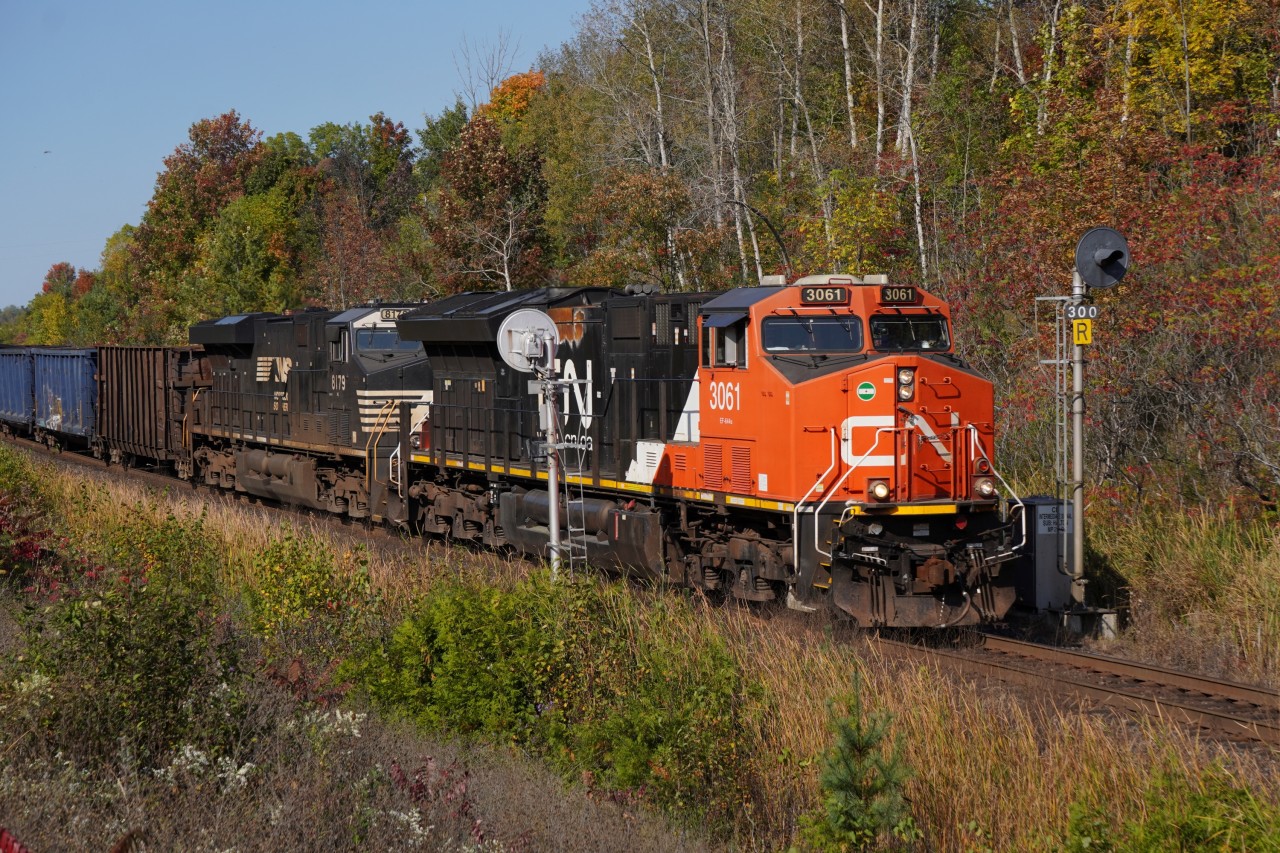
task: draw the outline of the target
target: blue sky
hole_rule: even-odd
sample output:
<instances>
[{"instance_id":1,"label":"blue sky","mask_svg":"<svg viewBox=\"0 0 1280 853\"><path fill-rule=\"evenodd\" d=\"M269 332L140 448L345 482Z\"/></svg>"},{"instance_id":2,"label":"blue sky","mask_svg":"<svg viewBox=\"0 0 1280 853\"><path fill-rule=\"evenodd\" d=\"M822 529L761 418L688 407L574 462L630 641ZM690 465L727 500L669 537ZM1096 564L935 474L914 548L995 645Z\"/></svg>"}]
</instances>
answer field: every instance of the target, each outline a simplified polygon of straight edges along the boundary
<instances>
[{"instance_id":1,"label":"blue sky","mask_svg":"<svg viewBox=\"0 0 1280 853\"><path fill-rule=\"evenodd\" d=\"M591 0L465 0L454 2L227 0L223 2L0 0L0 293L0 306L29 302L52 264L64 260L79 268L98 269L105 240L122 226L139 222L166 156L184 142L191 124L233 109L266 135L290 131L303 135L322 122L364 122L379 110L414 131L423 126L423 114L438 114L463 93L464 41L473 57L492 53L505 34L513 72L535 67L539 53L568 41Z\"/></svg>"}]
</instances>

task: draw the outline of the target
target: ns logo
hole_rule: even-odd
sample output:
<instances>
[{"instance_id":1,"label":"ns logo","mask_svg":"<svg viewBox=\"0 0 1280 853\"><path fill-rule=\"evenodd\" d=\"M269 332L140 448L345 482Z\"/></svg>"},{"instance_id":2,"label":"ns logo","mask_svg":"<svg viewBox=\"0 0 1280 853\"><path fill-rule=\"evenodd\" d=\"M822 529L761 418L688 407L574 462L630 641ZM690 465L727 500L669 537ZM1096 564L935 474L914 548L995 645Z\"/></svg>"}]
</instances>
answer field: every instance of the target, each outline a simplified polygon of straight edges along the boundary
<instances>
[{"instance_id":1,"label":"ns logo","mask_svg":"<svg viewBox=\"0 0 1280 853\"><path fill-rule=\"evenodd\" d=\"M258 382L286 383L293 364L292 359L288 357L259 356L256 360L256 378Z\"/></svg>"}]
</instances>

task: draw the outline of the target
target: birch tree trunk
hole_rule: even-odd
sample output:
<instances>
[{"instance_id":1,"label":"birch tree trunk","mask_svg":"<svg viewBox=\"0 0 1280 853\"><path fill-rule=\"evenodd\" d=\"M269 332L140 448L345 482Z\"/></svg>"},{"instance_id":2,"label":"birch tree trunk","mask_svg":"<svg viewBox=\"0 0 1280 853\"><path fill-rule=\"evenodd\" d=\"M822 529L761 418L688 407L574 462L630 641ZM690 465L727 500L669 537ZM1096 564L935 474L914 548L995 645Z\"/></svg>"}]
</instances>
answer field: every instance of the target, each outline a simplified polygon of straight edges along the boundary
<instances>
[{"instance_id":1,"label":"birch tree trunk","mask_svg":"<svg viewBox=\"0 0 1280 853\"><path fill-rule=\"evenodd\" d=\"M1022 54L1014 12L1014 0L1009 0L1008 16L1011 38L1011 47L1013 56L1015 73L1019 86L1026 87L1027 80L1022 60Z\"/></svg>"},{"instance_id":2,"label":"birch tree trunk","mask_svg":"<svg viewBox=\"0 0 1280 853\"><path fill-rule=\"evenodd\" d=\"M849 19L846 0L838 0L838 6L841 29L841 40L844 74L844 85L850 147L855 151L858 146L858 135L854 107L853 85L851 55L849 36Z\"/></svg>"},{"instance_id":3,"label":"birch tree trunk","mask_svg":"<svg viewBox=\"0 0 1280 853\"><path fill-rule=\"evenodd\" d=\"M691 10L693 23L702 53L702 73L703 99L708 166L710 174L706 176L711 188L710 208L715 227L719 230L724 224L724 171L720 140L717 131L717 106L716 65L714 60L711 0L696 0L696 6Z\"/></svg>"},{"instance_id":4,"label":"birch tree trunk","mask_svg":"<svg viewBox=\"0 0 1280 853\"><path fill-rule=\"evenodd\" d=\"M877 115L875 138L875 152L876 158L875 171L878 176L880 169L879 159L883 152L883 142L885 123L885 79L884 56L884 0L878 0L875 9L865 0L864 4L873 17L875 24L875 35L872 56L876 93Z\"/></svg>"},{"instance_id":5,"label":"birch tree trunk","mask_svg":"<svg viewBox=\"0 0 1280 853\"><path fill-rule=\"evenodd\" d=\"M667 145L667 135L662 80L655 57L651 32L647 22L641 15L638 10L633 8L632 24L642 36L649 75L653 86L655 102L655 129L660 171L664 178L668 173L671 165ZM674 225L667 224L665 240L670 268L675 277L678 289L683 290L687 287L683 260L678 250Z\"/></svg>"},{"instance_id":6,"label":"birch tree trunk","mask_svg":"<svg viewBox=\"0 0 1280 853\"><path fill-rule=\"evenodd\" d=\"M926 244L923 227L922 196L920 182L920 173L917 144L912 128L908 125L907 130L908 146L911 158L914 195L914 215L920 266L920 280L926 287L929 269Z\"/></svg>"},{"instance_id":7,"label":"birch tree trunk","mask_svg":"<svg viewBox=\"0 0 1280 853\"><path fill-rule=\"evenodd\" d=\"M909 153L910 147L913 93L915 82L915 63L919 39L920 0L912 0L910 15L908 40L906 51L902 90L902 103L898 121L896 147L900 155L905 156Z\"/></svg>"},{"instance_id":8,"label":"birch tree trunk","mask_svg":"<svg viewBox=\"0 0 1280 853\"><path fill-rule=\"evenodd\" d=\"M661 80L656 63L650 30L647 24L639 14L633 11L632 23L643 38L648 71L654 91L655 105L655 127L660 168L665 175L670 165L667 147L664 101Z\"/></svg>"},{"instance_id":9,"label":"birch tree trunk","mask_svg":"<svg viewBox=\"0 0 1280 853\"><path fill-rule=\"evenodd\" d=\"M744 225L751 243L757 282L762 274L759 249L742 176L740 152L740 125L737 102L737 82L731 30L727 5L722 3L719 12L721 48L719 67L719 89L721 96L722 114L721 118L723 139L728 155L731 184L733 218L743 281L749 281L748 259L743 231Z\"/></svg>"},{"instance_id":10,"label":"birch tree trunk","mask_svg":"<svg viewBox=\"0 0 1280 853\"><path fill-rule=\"evenodd\" d=\"M1037 135L1043 135L1046 129L1048 121L1048 109L1049 91L1052 81L1057 38L1057 28L1061 7L1061 0L1055 0L1050 20L1049 41L1046 51L1044 71L1041 91L1038 98L1037 119Z\"/></svg>"}]
</instances>

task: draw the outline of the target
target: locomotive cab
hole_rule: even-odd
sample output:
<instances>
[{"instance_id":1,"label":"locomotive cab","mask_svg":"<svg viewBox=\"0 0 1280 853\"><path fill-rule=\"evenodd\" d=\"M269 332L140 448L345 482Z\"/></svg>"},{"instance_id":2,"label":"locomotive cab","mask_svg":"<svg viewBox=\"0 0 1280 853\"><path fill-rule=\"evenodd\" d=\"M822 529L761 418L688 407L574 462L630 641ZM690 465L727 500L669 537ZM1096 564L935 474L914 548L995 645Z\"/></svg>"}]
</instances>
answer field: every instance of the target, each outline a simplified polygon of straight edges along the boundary
<instances>
[{"instance_id":1,"label":"locomotive cab","mask_svg":"<svg viewBox=\"0 0 1280 853\"><path fill-rule=\"evenodd\" d=\"M396 444L405 418L408 431L419 436L429 413L432 396L430 368L418 341L400 339L395 323L399 316L417 306L389 305L353 308L333 316L325 323L325 338L328 346L329 392L335 410L341 411L344 421L343 433L353 447Z\"/></svg>"}]
</instances>

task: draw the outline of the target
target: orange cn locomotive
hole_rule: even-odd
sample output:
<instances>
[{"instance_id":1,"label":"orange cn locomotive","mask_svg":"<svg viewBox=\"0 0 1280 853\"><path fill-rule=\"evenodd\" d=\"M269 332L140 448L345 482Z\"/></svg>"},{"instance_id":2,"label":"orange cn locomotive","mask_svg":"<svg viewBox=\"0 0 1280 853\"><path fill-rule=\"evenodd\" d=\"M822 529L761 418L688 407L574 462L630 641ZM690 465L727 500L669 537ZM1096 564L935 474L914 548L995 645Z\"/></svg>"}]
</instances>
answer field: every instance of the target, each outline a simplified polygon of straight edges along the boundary
<instances>
[{"instance_id":1,"label":"orange cn locomotive","mask_svg":"<svg viewBox=\"0 0 1280 853\"><path fill-rule=\"evenodd\" d=\"M993 386L954 354L948 305L918 288L869 277L825 275L720 293L676 294L585 288L462 294L404 313L397 322L402 339L421 341L433 376L428 415L404 426L406 469L401 480L409 522L422 530L545 554L555 518L572 561L611 564L642 575L754 601L783 600L796 609L837 609L866 625L927 626L972 624L1001 618L1014 602L1013 558L1024 537L1020 513L1001 497L994 462ZM554 358L559 429L550 443L540 400L546 388L505 364L495 343L504 318L529 307L546 313L559 333ZM546 469L553 453L564 473L567 494L553 513Z\"/></svg>"}]
</instances>

